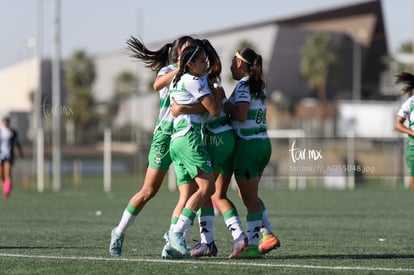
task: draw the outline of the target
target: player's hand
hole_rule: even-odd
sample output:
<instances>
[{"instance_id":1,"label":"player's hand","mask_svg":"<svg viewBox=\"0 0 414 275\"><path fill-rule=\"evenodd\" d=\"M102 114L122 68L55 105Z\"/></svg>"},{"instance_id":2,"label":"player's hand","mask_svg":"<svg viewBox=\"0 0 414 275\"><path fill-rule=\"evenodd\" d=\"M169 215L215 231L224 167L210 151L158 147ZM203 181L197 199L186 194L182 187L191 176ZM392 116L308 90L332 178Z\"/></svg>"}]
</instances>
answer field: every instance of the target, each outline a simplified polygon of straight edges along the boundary
<instances>
[{"instance_id":1,"label":"player's hand","mask_svg":"<svg viewBox=\"0 0 414 275\"><path fill-rule=\"evenodd\" d=\"M176 117L182 112L182 107L176 102L174 98L171 98L171 102L170 111L173 116Z\"/></svg>"}]
</instances>

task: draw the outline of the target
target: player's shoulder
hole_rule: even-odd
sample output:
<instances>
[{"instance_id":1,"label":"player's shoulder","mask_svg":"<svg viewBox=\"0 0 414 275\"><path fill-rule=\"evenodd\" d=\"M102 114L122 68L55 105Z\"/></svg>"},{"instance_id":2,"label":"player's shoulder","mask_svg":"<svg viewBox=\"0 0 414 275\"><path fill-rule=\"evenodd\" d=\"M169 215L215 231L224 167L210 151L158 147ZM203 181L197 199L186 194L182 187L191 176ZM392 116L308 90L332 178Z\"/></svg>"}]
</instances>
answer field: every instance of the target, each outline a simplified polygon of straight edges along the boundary
<instances>
[{"instance_id":1,"label":"player's shoulder","mask_svg":"<svg viewBox=\"0 0 414 275\"><path fill-rule=\"evenodd\" d=\"M170 64L166 66L165 66L162 68L160 70L157 74L159 76L167 74L172 71L176 69L177 67L177 65L175 64Z\"/></svg>"},{"instance_id":2,"label":"player's shoulder","mask_svg":"<svg viewBox=\"0 0 414 275\"><path fill-rule=\"evenodd\" d=\"M414 95L412 96L411 96L405 99L403 103L403 106L412 105L414 104Z\"/></svg>"}]
</instances>

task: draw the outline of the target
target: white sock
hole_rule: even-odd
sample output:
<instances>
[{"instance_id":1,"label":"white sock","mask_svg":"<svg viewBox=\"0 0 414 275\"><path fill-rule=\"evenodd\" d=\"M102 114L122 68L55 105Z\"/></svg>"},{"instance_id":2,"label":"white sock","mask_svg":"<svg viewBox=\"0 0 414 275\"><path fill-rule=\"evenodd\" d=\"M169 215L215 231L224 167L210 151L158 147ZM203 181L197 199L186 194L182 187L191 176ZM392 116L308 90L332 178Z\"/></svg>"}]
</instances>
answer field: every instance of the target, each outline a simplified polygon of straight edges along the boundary
<instances>
[{"instance_id":1,"label":"white sock","mask_svg":"<svg viewBox=\"0 0 414 275\"><path fill-rule=\"evenodd\" d=\"M228 229L232 235L233 239L236 240L243 232L242 226L241 225L241 221L239 216L235 216L231 217L224 221Z\"/></svg>"},{"instance_id":2,"label":"white sock","mask_svg":"<svg viewBox=\"0 0 414 275\"><path fill-rule=\"evenodd\" d=\"M130 213L130 212L125 209L121 218L120 222L116 228L115 232L116 232L117 235L121 236L125 235L126 232L128 227L133 223L136 217L137 216Z\"/></svg>"},{"instance_id":3,"label":"white sock","mask_svg":"<svg viewBox=\"0 0 414 275\"><path fill-rule=\"evenodd\" d=\"M267 233L271 233L273 232L271 226L270 221L269 219L267 210L265 210L262 212L263 214L262 220L263 218L261 232L263 234Z\"/></svg>"},{"instance_id":4,"label":"white sock","mask_svg":"<svg viewBox=\"0 0 414 275\"><path fill-rule=\"evenodd\" d=\"M247 221L247 225L248 243L250 245L258 245L259 240L260 236L259 237L260 230L262 226L262 220L254 220L250 221Z\"/></svg>"},{"instance_id":5,"label":"white sock","mask_svg":"<svg viewBox=\"0 0 414 275\"><path fill-rule=\"evenodd\" d=\"M208 244L214 241L214 216L202 216L198 218L199 220L200 233L201 243L206 243Z\"/></svg>"},{"instance_id":6,"label":"white sock","mask_svg":"<svg viewBox=\"0 0 414 275\"><path fill-rule=\"evenodd\" d=\"M188 217L184 216L186 215L181 214L176 224L173 226L172 231L175 233L183 234L186 229L192 226L192 220ZM195 213L194 214L195 216Z\"/></svg>"}]
</instances>

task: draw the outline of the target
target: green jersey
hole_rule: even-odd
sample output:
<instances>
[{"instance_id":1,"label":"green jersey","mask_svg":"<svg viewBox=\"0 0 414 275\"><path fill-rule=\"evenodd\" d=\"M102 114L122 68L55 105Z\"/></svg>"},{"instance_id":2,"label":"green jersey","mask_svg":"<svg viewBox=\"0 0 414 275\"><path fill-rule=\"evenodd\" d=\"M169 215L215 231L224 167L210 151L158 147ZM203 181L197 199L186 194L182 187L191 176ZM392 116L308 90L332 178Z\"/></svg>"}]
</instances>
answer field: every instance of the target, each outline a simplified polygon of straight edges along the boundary
<instances>
[{"instance_id":1,"label":"green jersey","mask_svg":"<svg viewBox=\"0 0 414 275\"><path fill-rule=\"evenodd\" d=\"M159 91L160 101L160 105L159 114L154 131L154 134L157 130L161 130L163 133L171 135L173 126L173 117L170 111L169 85L168 85L160 90ZM177 64L171 64L164 67L158 72L157 76L165 75L177 68Z\"/></svg>"},{"instance_id":2,"label":"green jersey","mask_svg":"<svg viewBox=\"0 0 414 275\"><path fill-rule=\"evenodd\" d=\"M229 98L229 102L231 102L234 106L238 102L245 102L250 103L247 120L243 122L241 122L233 118L230 121L232 126L236 133L238 137L245 140L256 139L268 139L266 117L266 111L267 109L264 100L251 95L250 93L250 89L248 85L248 77L243 77L237 84Z\"/></svg>"}]
</instances>

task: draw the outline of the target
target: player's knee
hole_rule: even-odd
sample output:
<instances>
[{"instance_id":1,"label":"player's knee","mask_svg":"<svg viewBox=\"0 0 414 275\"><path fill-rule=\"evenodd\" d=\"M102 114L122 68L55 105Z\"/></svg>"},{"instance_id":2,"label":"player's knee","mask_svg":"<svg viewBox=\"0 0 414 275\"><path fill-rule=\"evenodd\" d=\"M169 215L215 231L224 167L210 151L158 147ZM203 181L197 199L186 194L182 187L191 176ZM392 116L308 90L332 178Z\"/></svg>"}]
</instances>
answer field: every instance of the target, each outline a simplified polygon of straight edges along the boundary
<instances>
[{"instance_id":1,"label":"player's knee","mask_svg":"<svg viewBox=\"0 0 414 275\"><path fill-rule=\"evenodd\" d=\"M206 196L207 195L210 197L214 194L216 189L215 190L215 185L213 184L209 184L206 189L206 194L207 192Z\"/></svg>"},{"instance_id":2,"label":"player's knee","mask_svg":"<svg viewBox=\"0 0 414 275\"><path fill-rule=\"evenodd\" d=\"M157 189L153 188L148 188L141 190L142 196L144 201L148 201L153 198L156 194L157 193Z\"/></svg>"}]
</instances>

